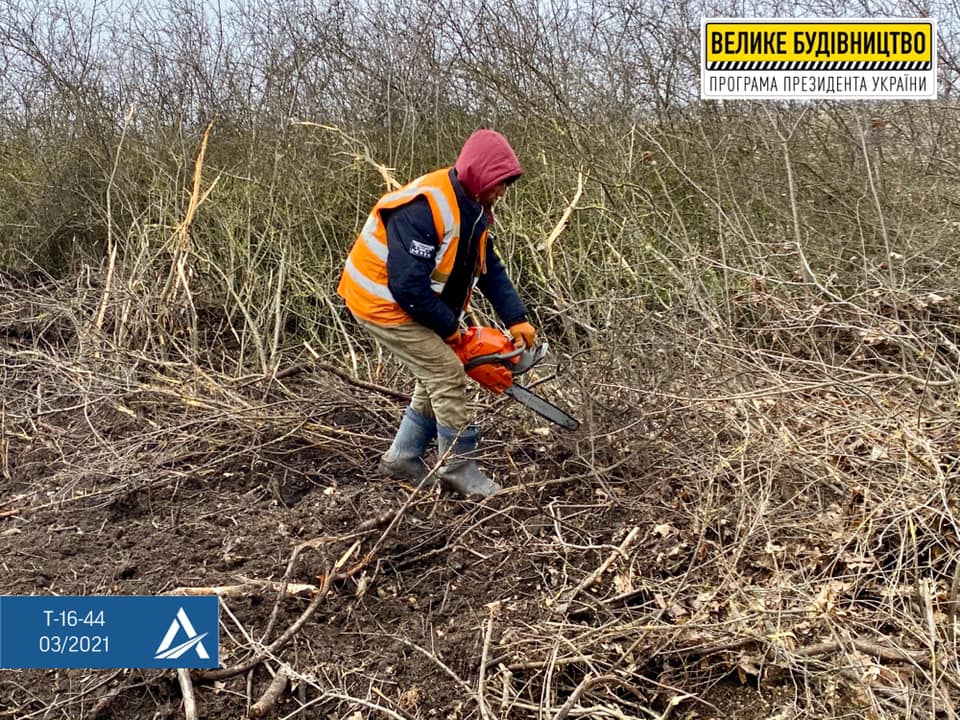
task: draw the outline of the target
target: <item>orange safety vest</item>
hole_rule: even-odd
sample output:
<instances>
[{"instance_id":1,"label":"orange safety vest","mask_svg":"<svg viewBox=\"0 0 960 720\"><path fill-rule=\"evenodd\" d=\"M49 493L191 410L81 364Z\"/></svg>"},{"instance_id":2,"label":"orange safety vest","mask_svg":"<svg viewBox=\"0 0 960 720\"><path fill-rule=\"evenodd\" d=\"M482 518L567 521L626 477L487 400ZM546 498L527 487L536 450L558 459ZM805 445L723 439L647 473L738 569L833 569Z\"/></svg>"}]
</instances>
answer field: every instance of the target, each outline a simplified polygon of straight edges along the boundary
<instances>
[{"instance_id":1,"label":"orange safety vest","mask_svg":"<svg viewBox=\"0 0 960 720\"><path fill-rule=\"evenodd\" d=\"M438 295L442 292L454 266L460 235L460 210L448 167L424 175L403 187L382 196L373 208L347 258L337 291L354 315L373 323L383 325L395 325L413 322L412 318L396 301L389 290L387 266L388 249L385 224L381 214L383 210L399 207L421 196L428 200L440 244L435 257L435 267L431 275L431 288ZM487 232L483 231L480 239L478 261L474 276L474 284L485 266ZM465 309L470 297L469 291L464 305Z\"/></svg>"}]
</instances>

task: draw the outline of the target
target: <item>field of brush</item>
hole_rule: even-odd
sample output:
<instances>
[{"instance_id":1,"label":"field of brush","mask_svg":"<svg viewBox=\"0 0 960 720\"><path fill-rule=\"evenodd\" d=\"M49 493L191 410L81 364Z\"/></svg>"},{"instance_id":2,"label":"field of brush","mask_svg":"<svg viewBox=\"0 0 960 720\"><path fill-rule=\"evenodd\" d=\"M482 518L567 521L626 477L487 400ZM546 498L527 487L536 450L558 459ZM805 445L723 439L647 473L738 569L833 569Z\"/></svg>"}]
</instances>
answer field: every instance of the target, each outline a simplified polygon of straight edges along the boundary
<instances>
[{"instance_id":1,"label":"field of brush","mask_svg":"<svg viewBox=\"0 0 960 720\"><path fill-rule=\"evenodd\" d=\"M699 9L552 5L332 4L328 8L239 3L217 15L201 3L178 2L125 13L43 2L0 10L4 105L0 112L0 594L220 594L220 670L5 670L0 673L0 718L474 718L485 720L592 718L954 718L960 693L957 635L960 594L960 195L960 123L951 27L941 26L942 99L928 102L700 102L696 91ZM452 162L465 137L485 125L510 138L526 171L496 210L500 253L551 352L526 383L582 420L574 434L554 428L511 401L470 388L487 469L506 490L482 502L408 487L375 475L412 388L410 378L356 328L334 291L344 258L372 203L390 184ZM494 312L479 298L473 313L495 325Z\"/></svg>"}]
</instances>

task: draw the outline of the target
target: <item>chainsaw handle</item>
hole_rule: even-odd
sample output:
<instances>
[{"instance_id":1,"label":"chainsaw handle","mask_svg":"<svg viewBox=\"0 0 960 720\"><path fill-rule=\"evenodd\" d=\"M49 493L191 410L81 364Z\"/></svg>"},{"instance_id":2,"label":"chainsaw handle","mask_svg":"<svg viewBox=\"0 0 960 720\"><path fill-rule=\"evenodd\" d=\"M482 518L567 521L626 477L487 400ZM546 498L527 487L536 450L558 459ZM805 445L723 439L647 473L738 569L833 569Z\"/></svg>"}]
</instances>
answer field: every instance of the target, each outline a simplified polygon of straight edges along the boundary
<instances>
[{"instance_id":1,"label":"chainsaw handle","mask_svg":"<svg viewBox=\"0 0 960 720\"><path fill-rule=\"evenodd\" d=\"M477 356L467 361L464 365L465 370L469 371L481 365L493 363L501 363L504 361L510 360L522 354L525 349L524 343L521 339L514 350L504 353L496 353Z\"/></svg>"}]
</instances>

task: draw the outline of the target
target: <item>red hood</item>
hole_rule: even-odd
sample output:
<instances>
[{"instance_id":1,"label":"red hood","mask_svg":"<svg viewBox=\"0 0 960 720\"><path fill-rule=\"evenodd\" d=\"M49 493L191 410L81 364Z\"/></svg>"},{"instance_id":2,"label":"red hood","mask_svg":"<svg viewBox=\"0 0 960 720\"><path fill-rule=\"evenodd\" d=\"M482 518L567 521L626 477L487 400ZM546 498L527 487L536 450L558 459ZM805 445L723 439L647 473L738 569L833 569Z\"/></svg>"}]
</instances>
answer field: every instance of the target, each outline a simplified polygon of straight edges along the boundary
<instances>
[{"instance_id":1,"label":"red hood","mask_svg":"<svg viewBox=\"0 0 960 720\"><path fill-rule=\"evenodd\" d=\"M474 132L465 142L459 154L455 164L458 179L470 195L477 197L486 190L501 182L515 178L523 172L516 154L504 136L494 130L482 129Z\"/></svg>"}]
</instances>

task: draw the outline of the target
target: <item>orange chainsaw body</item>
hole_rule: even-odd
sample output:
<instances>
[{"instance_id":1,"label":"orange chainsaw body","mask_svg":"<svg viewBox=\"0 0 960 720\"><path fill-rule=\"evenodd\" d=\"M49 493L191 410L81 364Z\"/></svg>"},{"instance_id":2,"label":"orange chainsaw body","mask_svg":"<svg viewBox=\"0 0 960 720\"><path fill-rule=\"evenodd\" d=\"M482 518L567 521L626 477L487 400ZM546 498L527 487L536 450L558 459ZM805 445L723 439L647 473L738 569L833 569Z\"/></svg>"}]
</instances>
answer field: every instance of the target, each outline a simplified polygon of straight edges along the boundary
<instances>
[{"instance_id":1,"label":"orange chainsaw body","mask_svg":"<svg viewBox=\"0 0 960 720\"><path fill-rule=\"evenodd\" d=\"M452 348L462 363L466 374L484 388L498 394L504 393L550 421L568 430L575 430L580 426L578 421L556 406L514 381L514 377L523 374L542 360L548 349L547 342L528 349L522 341L517 345L501 331L491 327L471 326L462 334L460 339Z\"/></svg>"},{"instance_id":2,"label":"orange chainsaw body","mask_svg":"<svg viewBox=\"0 0 960 720\"><path fill-rule=\"evenodd\" d=\"M520 352L509 338L496 328L471 326L463 334L460 341L454 349L460 359L464 364L467 375L483 387L496 393L502 393L513 384L513 373L511 368L518 365Z\"/></svg>"}]
</instances>

